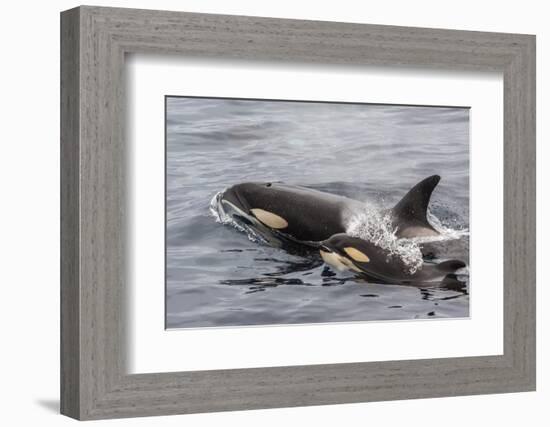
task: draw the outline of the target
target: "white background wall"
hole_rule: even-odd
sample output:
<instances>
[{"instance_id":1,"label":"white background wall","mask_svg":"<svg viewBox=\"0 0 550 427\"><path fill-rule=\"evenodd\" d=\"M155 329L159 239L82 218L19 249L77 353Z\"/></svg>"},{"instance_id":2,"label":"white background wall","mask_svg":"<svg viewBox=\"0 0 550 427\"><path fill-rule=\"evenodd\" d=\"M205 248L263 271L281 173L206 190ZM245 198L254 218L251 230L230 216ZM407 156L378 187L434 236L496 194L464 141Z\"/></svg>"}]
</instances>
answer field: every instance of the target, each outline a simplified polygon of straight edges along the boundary
<instances>
[{"instance_id":1,"label":"white background wall","mask_svg":"<svg viewBox=\"0 0 550 427\"><path fill-rule=\"evenodd\" d=\"M1 23L2 59L0 70L0 201L0 316L2 327L0 361L4 368L0 378L1 407L0 418L2 425L67 425L73 421L58 415L59 336L59 11L76 6L79 2L58 0L46 2L3 2ZM156 425L216 426L221 425L257 426L314 424L320 426L347 425L424 426L438 424L446 427L471 425L481 423L502 426L532 425L541 426L550 424L550 374L548 363L550 310L546 309L549 293L545 286L549 276L544 268L548 247L543 241L549 234L543 219L550 216L546 183L550 177L545 164L548 159L548 124L542 120L550 116L548 80L550 73L550 27L544 1L405 1L302 1L294 0L260 1L256 0L118 1L94 1L98 5L160 9L368 23L527 33L537 34L538 114L538 247L538 392L526 393L270 410L108 421L109 425L139 426Z\"/></svg>"}]
</instances>

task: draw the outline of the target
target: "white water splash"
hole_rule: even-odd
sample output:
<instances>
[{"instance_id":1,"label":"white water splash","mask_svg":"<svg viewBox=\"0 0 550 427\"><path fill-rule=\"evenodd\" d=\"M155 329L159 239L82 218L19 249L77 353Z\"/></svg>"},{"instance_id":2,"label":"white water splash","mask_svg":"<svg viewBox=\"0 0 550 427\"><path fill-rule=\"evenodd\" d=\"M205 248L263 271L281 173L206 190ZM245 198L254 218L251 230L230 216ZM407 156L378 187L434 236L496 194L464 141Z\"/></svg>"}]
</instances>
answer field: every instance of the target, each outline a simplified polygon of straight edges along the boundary
<instances>
[{"instance_id":1,"label":"white water splash","mask_svg":"<svg viewBox=\"0 0 550 427\"><path fill-rule=\"evenodd\" d=\"M430 242L456 239L468 234L468 230L455 230L445 227L437 217L428 211L428 219L430 223L440 234L436 236L422 237L410 239L406 238L398 238L396 235L396 228L393 226L391 212L382 210L380 207L370 204L366 204L364 211L353 216L349 221L346 231L349 235L367 240L379 247L388 251L388 256L396 256L402 260L410 274L414 274L423 264L423 256L420 248L420 244Z\"/></svg>"},{"instance_id":2,"label":"white water splash","mask_svg":"<svg viewBox=\"0 0 550 427\"><path fill-rule=\"evenodd\" d=\"M209 206L209 210L211 214L215 219L217 223L226 224L232 222L231 218L222 208L220 201L223 194L225 190L224 190L215 194L211 200Z\"/></svg>"},{"instance_id":3,"label":"white water splash","mask_svg":"<svg viewBox=\"0 0 550 427\"><path fill-rule=\"evenodd\" d=\"M349 221L346 232L352 236L364 239L383 249L388 251L388 256L395 256L401 259L408 269L410 274L414 274L422 265L423 261L422 254L418 243L410 239L398 239L396 235L396 228L393 227L391 213L386 213L370 205L366 205L364 211L353 216Z\"/></svg>"},{"instance_id":4,"label":"white water splash","mask_svg":"<svg viewBox=\"0 0 550 427\"><path fill-rule=\"evenodd\" d=\"M222 203L221 202L221 198L225 190L223 190L215 194L211 201L210 200L209 210L212 216L215 218L216 222L226 225L229 225L246 234L249 240L256 243L261 242L266 244L267 240L257 233L251 228L241 224L234 220L232 216L225 211Z\"/></svg>"},{"instance_id":5,"label":"white water splash","mask_svg":"<svg viewBox=\"0 0 550 427\"><path fill-rule=\"evenodd\" d=\"M441 233L437 236L420 237L413 239L420 243L421 243L450 240L459 239L470 234L468 229L454 229L450 227L443 225L441 221L428 209L427 213L427 217L428 221L437 232Z\"/></svg>"}]
</instances>

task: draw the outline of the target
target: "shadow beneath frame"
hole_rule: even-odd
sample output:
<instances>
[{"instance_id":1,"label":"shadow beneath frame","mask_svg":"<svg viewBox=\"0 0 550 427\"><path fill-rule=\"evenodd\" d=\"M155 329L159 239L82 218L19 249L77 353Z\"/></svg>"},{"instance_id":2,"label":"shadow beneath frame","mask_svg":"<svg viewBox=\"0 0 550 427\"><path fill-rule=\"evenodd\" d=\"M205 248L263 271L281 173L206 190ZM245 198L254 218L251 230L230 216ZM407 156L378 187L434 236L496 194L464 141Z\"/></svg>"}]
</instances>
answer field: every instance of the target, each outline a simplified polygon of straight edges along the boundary
<instances>
[{"instance_id":1,"label":"shadow beneath frame","mask_svg":"<svg viewBox=\"0 0 550 427\"><path fill-rule=\"evenodd\" d=\"M35 402L36 404L49 411L58 414L60 413L60 403L58 399L37 399Z\"/></svg>"}]
</instances>

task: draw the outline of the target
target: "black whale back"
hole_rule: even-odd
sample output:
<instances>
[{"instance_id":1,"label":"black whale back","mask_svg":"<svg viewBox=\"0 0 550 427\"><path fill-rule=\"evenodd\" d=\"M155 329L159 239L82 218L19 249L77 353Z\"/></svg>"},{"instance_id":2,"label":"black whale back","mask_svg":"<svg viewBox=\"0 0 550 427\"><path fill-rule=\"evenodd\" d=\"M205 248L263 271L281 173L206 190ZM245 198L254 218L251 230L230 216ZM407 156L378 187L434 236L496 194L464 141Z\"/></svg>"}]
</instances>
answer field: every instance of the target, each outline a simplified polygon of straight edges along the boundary
<instances>
[{"instance_id":1,"label":"black whale back","mask_svg":"<svg viewBox=\"0 0 550 427\"><path fill-rule=\"evenodd\" d=\"M303 187L274 183L262 193L261 197L251 197L252 203L256 202L256 206L267 211L274 213L288 221L288 226L283 230L279 230L279 233L286 235L293 239L306 242L319 242L328 238L334 234L345 231L344 217L351 208L350 206L360 203L348 198Z\"/></svg>"}]
</instances>

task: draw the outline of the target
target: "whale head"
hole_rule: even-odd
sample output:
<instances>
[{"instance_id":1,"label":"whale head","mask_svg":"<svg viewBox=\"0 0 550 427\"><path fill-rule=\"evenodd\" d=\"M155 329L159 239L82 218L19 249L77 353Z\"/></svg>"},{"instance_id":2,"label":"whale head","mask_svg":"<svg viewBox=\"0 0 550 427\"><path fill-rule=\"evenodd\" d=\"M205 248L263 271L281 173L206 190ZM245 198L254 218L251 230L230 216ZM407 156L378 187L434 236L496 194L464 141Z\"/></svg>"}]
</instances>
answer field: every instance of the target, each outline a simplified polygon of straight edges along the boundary
<instances>
[{"instance_id":1,"label":"whale head","mask_svg":"<svg viewBox=\"0 0 550 427\"><path fill-rule=\"evenodd\" d=\"M221 199L223 204L229 207L239 215L250 220L253 219L272 229L279 230L283 230L287 228L288 224L285 214L280 208L280 203L277 203L278 192L275 187L275 183L267 182L262 183L248 182L231 186L224 191Z\"/></svg>"},{"instance_id":2,"label":"whale head","mask_svg":"<svg viewBox=\"0 0 550 427\"><path fill-rule=\"evenodd\" d=\"M399 269L400 265L396 264L390 253L366 240L343 233L339 233L322 242L320 246L320 253L323 260L332 267L339 271L350 270L359 273L364 273L371 276L385 281L392 277L403 276Z\"/></svg>"}]
</instances>

